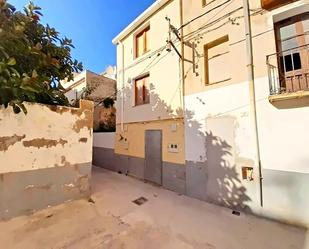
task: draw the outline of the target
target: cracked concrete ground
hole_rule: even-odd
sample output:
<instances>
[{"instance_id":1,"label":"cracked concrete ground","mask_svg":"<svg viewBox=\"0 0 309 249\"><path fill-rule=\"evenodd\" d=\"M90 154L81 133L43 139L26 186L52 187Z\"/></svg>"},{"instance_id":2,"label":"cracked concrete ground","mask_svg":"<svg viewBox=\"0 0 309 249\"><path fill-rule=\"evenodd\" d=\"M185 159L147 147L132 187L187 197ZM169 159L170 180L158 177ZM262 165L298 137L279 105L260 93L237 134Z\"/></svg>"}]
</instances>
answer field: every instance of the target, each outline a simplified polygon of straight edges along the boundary
<instances>
[{"instance_id":1,"label":"cracked concrete ground","mask_svg":"<svg viewBox=\"0 0 309 249\"><path fill-rule=\"evenodd\" d=\"M307 231L297 228L242 214L238 216L232 215L230 210L213 205L184 196L180 196L173 192L131 178L98 168L94 167L93 174L93 199L95 203L89 202L85 200L75 201L40 211L30 216L19 217L6 222L0 222L0 248L7 249L15 248L48 249L70 248L75 249L90 249L94 248L107 249L213 249L309 249L309 236ZM131 202L142 195L149 200L140 206Z\"/></svg>"}]
</instances>

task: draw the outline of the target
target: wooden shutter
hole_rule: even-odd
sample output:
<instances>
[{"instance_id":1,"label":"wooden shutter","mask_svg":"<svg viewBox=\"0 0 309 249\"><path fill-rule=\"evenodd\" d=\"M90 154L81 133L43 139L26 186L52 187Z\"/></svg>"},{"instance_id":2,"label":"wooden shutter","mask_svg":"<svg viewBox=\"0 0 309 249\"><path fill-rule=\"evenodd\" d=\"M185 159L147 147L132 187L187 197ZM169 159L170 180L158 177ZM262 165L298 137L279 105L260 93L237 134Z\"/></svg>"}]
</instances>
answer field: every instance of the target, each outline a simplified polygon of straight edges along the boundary
<instances>
[{"instance_id":1,"label":"wooden shutter","mask_svg":"<svg viewBox=\"0 0 309 249\"><path fill-rule=\"evenodd\" d=\"M143 55L144 51L144 38L143 33L141 33L137 35L136 38L136 58L140 57L139 56Z\"/></svg>"},{"instance_id":2,"label":"wooden shutter","mask_svg":"<svg viewBox=\"0 0 309 249\"><path fill-rule=\"evenodd\" d=\"M150 102L149 83L149 75L145 75L135 80L135 105L139 105L146 104Z\"/></svg>"},{"instance_id":3,"label":"wooden shutter","mask_svg":"<svg viewBox=\"0 0 309 249\"><path fill-rule=\"evenodd\" d=\"M142 77L141 79L139 79L135 80L135 105L139 105L143 104L144 100L143 99L144 85L143 81L144 81Z\"/></svg>"},{"instance_id":4,"label":"wooden shutter","mask_svg":"<svg viewBox=\"0 0 309 249\"><path fill-rule=\"evenodd\" d=\"M149 43L150 39L149 40L150 27L147 27L144 32L144 53L148 52L150 49Z\"/></svg>"},{"instance_id":5,"label":"wooden shutter","mask_svg":"<svg viewBox=\"0 0 309 249\"><path fill-rule=\"evenodd\" d=\"M150 50L149 41L150 26L148 26L139 33L136 35L135 40L135 58L137 58L141 56Z\"/></svg>"},{"instance_id":6,"label":"wooden shutter","mask_svg":"<svg viewBox=\"0 0 309 249\"><path fill-rule=\"evenodd\" d=\"M150 95L149 91L150 87L149 84L150 86L149 81L149 75L147 75L146 77L145 75L144 82L144 103L150 103Z\"/></svg>"}]
</instances>

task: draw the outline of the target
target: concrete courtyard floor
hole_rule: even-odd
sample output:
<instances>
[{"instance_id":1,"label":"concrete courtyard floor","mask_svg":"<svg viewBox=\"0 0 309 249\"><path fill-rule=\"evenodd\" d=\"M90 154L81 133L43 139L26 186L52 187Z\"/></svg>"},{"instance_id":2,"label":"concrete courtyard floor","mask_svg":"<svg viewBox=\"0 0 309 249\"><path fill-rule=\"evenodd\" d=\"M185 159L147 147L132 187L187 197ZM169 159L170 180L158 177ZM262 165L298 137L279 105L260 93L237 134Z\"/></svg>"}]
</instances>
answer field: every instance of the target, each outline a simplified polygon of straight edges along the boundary
<instances>
[{"instance_id":1,"label":"concrete courtyard floor","mask_svg":"<svg viewBox=\"0 0 309 249\"><path fill-rule=\"evenodd\" d=\"M304 230L242 214L238 216L232 215L231 210L223 208L194 199L154 186L126 176L94 167L93 172L93 193L92 198L95 203L84 200L70 202L40 211L30 216L24 216L0 223L0 249L18 248L36 249L55 248L90 249L94 248L111 249L228 249L305 249L309 248L309 234ZM149 200L140 206L131 202L142 196Z\"/></svg>"}]
</instances>

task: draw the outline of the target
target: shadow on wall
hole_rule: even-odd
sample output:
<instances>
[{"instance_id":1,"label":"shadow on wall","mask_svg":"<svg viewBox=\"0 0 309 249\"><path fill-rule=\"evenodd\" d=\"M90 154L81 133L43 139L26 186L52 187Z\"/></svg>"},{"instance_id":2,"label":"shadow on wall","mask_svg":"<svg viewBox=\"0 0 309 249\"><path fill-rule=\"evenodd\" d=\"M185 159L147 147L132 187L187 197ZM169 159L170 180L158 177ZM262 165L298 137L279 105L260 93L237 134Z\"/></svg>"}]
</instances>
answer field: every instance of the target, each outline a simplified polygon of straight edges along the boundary
<instances>
[{"instance_id":1,"label":"shadow on wall","mask_svg":"<svg viewBox=\"0 0 309 249\"><path fill-rule=\"evenodd\" d=\"M192 137L188 140L193 144L186 145L192 148L198 148L202 147L205 155L201 156L199 161L203 162L198 167L199 172L192 174L187 172L186 178L187 184L187 188L186 192L190 191L190 186L189 182L193 183L196 191L200 193L198 198L236 210L250 212L250 208L248 204L251 200L241 179L240 172L236 165L233 152L233 146L227 142L225 138L219 136L211 131L212 127L206 127L199 121L194 119L194 112L186 109L186 135ZM157 94L153 85L151 83L150 99L149 110L154 113L156 117L162 116L170 118L176 118L183 117L183 109L179 108L174 111L171 106ZM125 105L130 105L134 97L133 84L131 86L124 89ZM222 120L218 119L218 124L222 126L223 130L228 129L234 132L234 127L226 127L226 125L234 125L233 120L226 124L226 120ZM125 135L116 137L116 140L120 138L127 142ZM139 112L139 105L133 110ZM117 99L121 101L121 92ZM233 140L233 134L228 136ZM205 122L206 118L201 122ZM196 180L197 176L200 179Z\"/></svg>"},{"instance_id":2,"label":"shadow on wall","mask_svg":"<svg viewBox=\"0 0 309 249\"><path fill-rule=\"evenodd\" d=\"M214 202L234 210L250 212L250 208L247 204L252 200L246 193L246 189L243 185L238 172L237 171L236 164L230 164L229 158L233 156L231 151L232 147L224 140L219 137L212 134L212 132L206 132L205 139L206 159L206 165L208 169L209 174L208 175L209 177L207 185L209 187L208 194L210 201Z\"/></svg>"},{"instance_id":3,"label":"shadow on wall","mask_svg":"<svg viewBox=\"0 0 309 249\"><path fill-rule=\"evenodd\" d=\"M174 93L168 101L161 99L159 95L156 91L154 84L150 83L148 87L142 89L143 86L141 84L140 88L135 89L134 80L132 80L130 87L125 87L122 91L118 91L117 100L117 105L119 105L118 110L118 115L121 115L121 111L120 104L121 106L122 94L124 97L124 102L125 110L124 115L127 119L127 115L131 115L135 112L141 115L140 110L146 110L152 113L151 117L157 120L171 118L179 118L183 117L183 109L181 108L173 109L171 103L176 101L174 100L180 97L178 92L182 90L178 87L173 89ZM150 103L139 105L135 105L135 92L142 92L145 91L145 96L149 94ZM182 104L180 99L178 105L181 106ZM147 117L145 121L142 117L140 119L147 122ZM149 118L149 112L147 116Z\"/></svg>"},{"instance_id":4,"label":"shadow on wall","mask_svg":"<svg viewBox=\"0 0 309 249\"><path fill-rule=\"evenodd\" d=\"M215 135L211 127L204 126L201 122L206 122L206 117L200 121L194 119L194 112L186 109L186 136L190 136L189 140L191 144L187 145L187 147L196 148L200 147L203 148L203 153L198 160L202 163L195 163L196 166L192 166L195 173L191 173L193 169L190 169L190 174L187 174L187 192L190 192L194 196L212 203L218 204L234 210L249 212L251 211L249 204L252 200L248 194L246 188L241 179L240 171L237 167L234 156L234 148L222 137ZM229 129L234 130L230 127L225 127L226 123L226 119L222 118L217 121L223 127L224 133L229 133L225 130ZM190 183L196 184L195 182L199 182L199 186L195 186ZM187 173L190 166L191 165L187 165ZM190 175L194 175L194 178L190 179ZM193 190L189 189L191 186Z\"/></svg>"}]
</instances>

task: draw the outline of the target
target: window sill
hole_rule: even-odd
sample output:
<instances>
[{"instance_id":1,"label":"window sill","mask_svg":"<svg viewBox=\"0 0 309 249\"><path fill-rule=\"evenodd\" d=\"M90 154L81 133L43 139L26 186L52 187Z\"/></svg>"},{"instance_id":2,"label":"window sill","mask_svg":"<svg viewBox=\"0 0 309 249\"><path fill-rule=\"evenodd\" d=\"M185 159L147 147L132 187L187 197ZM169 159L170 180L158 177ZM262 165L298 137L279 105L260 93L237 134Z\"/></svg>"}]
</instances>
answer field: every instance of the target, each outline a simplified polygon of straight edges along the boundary
<instances>
[{"instance_id":1,"label":"window sill","mask_svg":"<svg viewBox=\"0 0 309 249\"><path fill-rule=\"evenodd\" d=\"M152 50L149 50L142 55L138 57L135 57L134 55L133 62L133 63L138 62L141 60L145 59L145 57L149 56L149 55L151 51Z\"/></svg>"},{"instance_id":2,"label":"window sill","mask_svg":"<svg viewBox=\"0 0 309 249\"><path fill-rule=\"evenodd\" d=\"M145 104L134 105L132 106L133 108L140 107L151 104L149 103L143 103Z\"/></svg>"},{"instance_id":3,"label":"window sill","mask_svg":"<svg viewBox=\"0 0 309 249\"><path fill-rule=\"evenodd\" d=\"M205 90L209 90L223 87L227 86L231 84L232 84L232 78L227 78L229 79L225 79L220 81L208 83L208 84L204 82L204 84Z\"/></svg>"}]
</instances>

